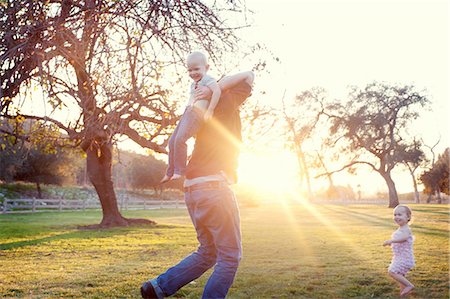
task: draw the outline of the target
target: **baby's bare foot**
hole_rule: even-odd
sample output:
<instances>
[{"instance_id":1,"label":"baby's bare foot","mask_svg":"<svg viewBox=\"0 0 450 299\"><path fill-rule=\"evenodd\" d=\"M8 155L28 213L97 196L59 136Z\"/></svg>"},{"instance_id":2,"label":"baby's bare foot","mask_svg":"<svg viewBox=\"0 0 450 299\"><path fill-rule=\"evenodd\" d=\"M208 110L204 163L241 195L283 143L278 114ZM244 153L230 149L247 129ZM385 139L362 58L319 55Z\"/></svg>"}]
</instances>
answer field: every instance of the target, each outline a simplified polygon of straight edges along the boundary
<instances>
[{"instance_id":1,"label":"baby's bare foot","mask_svg":"<svg viewBox=\"0 0 450 299\"><path fill-rule=\"evenodd\" d=\"M414 285L409 285L411 286L407 286L401 291L400 296L401 297L403 297L407 295L414 289Z\"/></svg>"},{"instance_id":2,"label":"baby's bare foot","mask_svg":"<svg viewBox=\"0 0 450 299\"><path fill-rule=\"evenodd\" d=\"M174 180L179 179L182 177L180 174L174 174L170 179L170 180Z\"/></svg>"},{"instance_id":3,"label":"baby's bare foot","mask_svg":"<svg viewBox=\"0 0 450 299\"><path fill-rule=\"evenodd\" d=\"M172 179L171 178L171 177L167 175L166 175L161 179L160 184L162 184L167 182Z\"/></svg>"}]
</instances>

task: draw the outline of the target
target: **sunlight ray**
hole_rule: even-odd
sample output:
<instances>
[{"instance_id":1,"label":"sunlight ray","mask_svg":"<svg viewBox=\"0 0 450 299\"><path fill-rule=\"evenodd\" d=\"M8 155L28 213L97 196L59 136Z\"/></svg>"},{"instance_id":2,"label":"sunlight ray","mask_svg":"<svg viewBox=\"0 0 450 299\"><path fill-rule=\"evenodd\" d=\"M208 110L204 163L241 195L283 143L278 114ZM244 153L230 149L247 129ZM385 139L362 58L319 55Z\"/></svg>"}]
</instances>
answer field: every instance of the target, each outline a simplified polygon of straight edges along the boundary
<instances>
[{"instance_id":1,"label":"sunlight ray","mask_svg":"<svg viewBox=\"0 0 450 299\"><path fill-rule=\"evenodd\" d=\"M282 209L284 212L288 220L291 225L291 229L293 229L295 233L295 239L296 237L297 244L301 245L302 247L305 251L305 255L307 255L311 257L315 265L319 265L319 261L317 257L312 249L305 240L308 239L305 237L307 237L302 230L300 224L295 217L291 207L289 203L285 200L280 201Z\"/></svg>"},{"instance_id":2,"label":"sunlight ray","mask_svg":"<svg viewBox=\"0 0 450 299\"><path fill-rule=\"evenodd\" d=\"M346 233L341 230L338 225L328 218L321 213L317 207L313 204L303 201L302 206L314 217L328 228L341 240L345 243L348 247L361 261L365 261L369 259L371 255L370 252L366 252L361 249L354 241L354 236ZM386 274L384 269L371 269L377 271L382 275Z\"/></svg>"},{"instance_id":3,"label":"sunlight ray","mask_svg":"<svg viewBox=\"0 0 450 299\"><path fill-rule=\"evenodd\" d=\"M212 126L223 136L234 146L239 149L240 148L242 144L241 140L232 134L226 127L213 117L209 121Z\"/></svg>"}]
</instances>

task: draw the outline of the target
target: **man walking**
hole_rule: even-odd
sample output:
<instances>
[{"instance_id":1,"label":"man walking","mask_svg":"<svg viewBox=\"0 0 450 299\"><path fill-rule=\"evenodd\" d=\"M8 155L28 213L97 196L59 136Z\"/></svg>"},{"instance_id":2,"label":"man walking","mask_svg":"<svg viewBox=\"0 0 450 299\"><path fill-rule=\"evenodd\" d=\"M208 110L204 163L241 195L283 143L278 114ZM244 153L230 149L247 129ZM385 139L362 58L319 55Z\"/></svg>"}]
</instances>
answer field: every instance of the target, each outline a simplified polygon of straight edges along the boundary
<instances>
[{"instance_id":1,"label":"man walking","mask_svg":"<svg viewBox=\"0 0 450 299\"><path fill-rule=\"evenodd\" d=\"M201 276L204 272L214 266L214 270L205 287L202 298L225 298L233 282L242 254L239 211L234 194L228 185L236 182L237 161L239 153L239 145L241 138L241 126L239 114L239 107L250 95L254 77L253 72L245 72L225 77L218 82L222 92L219 102L215 109L213 119L204 124L197 135L192 156L187 166L186 173L186 179L184 183L186 205L197 233L197 238L200 244L197 250L177 264L156 278L144 283L141 288L142 298L162 298L175 294L178 289ZM206 87L201 87L196 92L196 98L211 98L211 91Z\"/></svg>"}]
</instances>

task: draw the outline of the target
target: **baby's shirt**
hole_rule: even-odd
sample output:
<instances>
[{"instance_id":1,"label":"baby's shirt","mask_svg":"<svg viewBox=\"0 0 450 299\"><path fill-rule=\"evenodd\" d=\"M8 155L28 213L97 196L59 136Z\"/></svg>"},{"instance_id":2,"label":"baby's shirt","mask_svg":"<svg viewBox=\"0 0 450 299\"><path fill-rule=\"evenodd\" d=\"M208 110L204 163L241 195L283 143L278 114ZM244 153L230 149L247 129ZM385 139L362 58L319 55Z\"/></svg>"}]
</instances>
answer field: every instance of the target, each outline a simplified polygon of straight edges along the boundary
<instances>
[{"instance_id":1,"label":"baby's shirt","mask_svg":"<svg viewBox=\"0 0 450 299\"><path fill-rule=\"evenodd\" d=\"M204 86L208 87L212 84L217 83L216 79L206 74L197 82L192 82L191 86L190 87L190 96L188 104L188 106L190 106L194 104L194 97L193 97L195 90L196 86ZM206 99L201 99L204 100L208 100Z\"/></svg>"}]
</instances>

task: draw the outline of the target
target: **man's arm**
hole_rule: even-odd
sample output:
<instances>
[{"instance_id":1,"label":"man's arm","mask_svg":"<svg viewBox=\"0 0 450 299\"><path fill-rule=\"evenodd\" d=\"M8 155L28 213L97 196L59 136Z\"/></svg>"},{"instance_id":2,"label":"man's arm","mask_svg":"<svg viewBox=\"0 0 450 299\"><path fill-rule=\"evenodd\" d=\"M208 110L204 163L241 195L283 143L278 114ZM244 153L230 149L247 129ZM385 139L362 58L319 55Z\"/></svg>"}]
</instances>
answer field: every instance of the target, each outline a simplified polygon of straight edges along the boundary
<instances>
[{"instance_id":1,"label":"man's arm","mask_svg":"<svg viewBox=\"0 0 450 299\"><path fill-rule=\"evenodd\" d=\"M242 82L246 82L247 83L251 86L253 85L254 77L254 73L251 71L245 71L247 72L242 72L234 75L223 77L218 83L222 91L228 90L229 89L233 87Z\"/></svg>"},{"instance_id":2,"label":"man's arm","mask_svg":"<svg viewBox=\"0 0 450 299\"><path fill-rule=\"evenodd\" d=\"M251 86L253 85L254 77L254 73L251 71L242 72L237 74L225 77L219 80L218 84L222 92L230 89L243 82L247 83ZM212 95L212 91L208 87L200 86L196 88L194 96L195 96L195 99L210 99Z\"/></svg>"}]
</instances>

